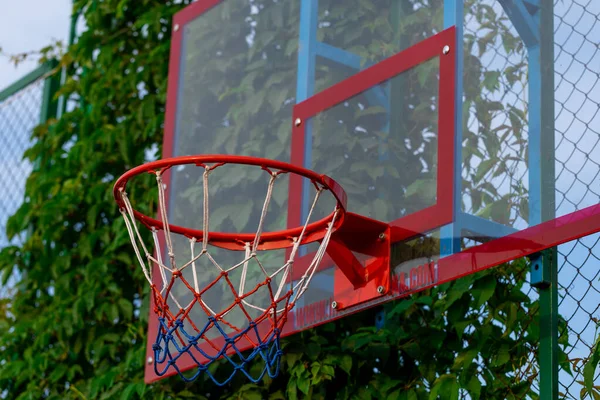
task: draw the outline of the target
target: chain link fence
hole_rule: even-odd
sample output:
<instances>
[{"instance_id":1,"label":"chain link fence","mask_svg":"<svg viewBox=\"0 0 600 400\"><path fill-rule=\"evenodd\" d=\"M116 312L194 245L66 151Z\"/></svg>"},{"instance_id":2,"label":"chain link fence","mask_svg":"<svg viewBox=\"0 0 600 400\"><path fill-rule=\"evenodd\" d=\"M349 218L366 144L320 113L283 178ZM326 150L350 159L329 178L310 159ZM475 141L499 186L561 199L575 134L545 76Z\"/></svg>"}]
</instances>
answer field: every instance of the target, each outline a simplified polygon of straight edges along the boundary
<instances>
[{"instance_id":1,"label":"chain link fence","mask_svg":"<svg viewBox=\"0 0 600 400\"><path fill-rule=\"evenodd\" d=\"M34 128L39 124L52 116L56 115L56 109L52 106L54 91L53 79L50 75L55 63L46 63L27 75L4 90L0 92L0 158L0 187L3 191L0 195L0 249L10 245L17 245L25 239L20 236L14 237L9 240L6 233L7 221L18 209L24 199L25 183L33 168L30 162L23 159L23 154L32 144L31 136ZM0 298L7 298L14 275L4 284L0 283Z\"/></svg>"},{"instance_id":2,"label":"chain link fence","mask_svg":"<svg viewBox=\"0 0 600 400\"><path fill-rule=\"evenodd\" d=\"M600 203L600 2L593 0L556 0L554 6L555 132L556 154L556 209L562 214ZM598 345L600 309L600 236L596 234L573 241L559 247L558 267L559 271L559 313L566 321L566 325L562 325L560 335L568 339L569 345L566 349L568 363L562 364L559 377L561 395L568 399L594 399L600 397L600 388L593 396L584 390L584 367L594 350L594 344ZM600 385L600 371L593 378L594 385Z\"/></svg>"},{"instance_id":3,"label":"chain link fence","mask_svg":"<svg viewBox=\"0 0 600 400\"><path fill-rule=\"evenodd\" d=\"M556 215L562 215L600 203L600 0L555 0L554 5L554 33L555 183ZM529 187L526 158L527 148L528 72L527 53L508 17L497 0L466 0L465 5L465 51L469 56L465 61L465 97L467 106L466 139L469 132L481 132L481 125L489 123L488 130L508 126L520 125L520 140L511 142L495 154L481 153L482 161L496 155L502 161L501 166L511 173L497 175L492 167L482 181L502 178L511 181L506 184L499 182L497 186L527 191ZM561 320L559 327L560 342L567 359L560 359L559 383L561 399L597 399L585 390L584 368L598 345L600 325L600 235L596 234L558 246L559 312ZM54 112L49 106L53 93L47 74L52 70L49 66L43 66L0 93L0 188L0 248L17 243L23 238L13 238L12 242L6 237L6 222L22 203L26 180L33 166L22 158L23 153L31 144L31 131ZM530 380L534 392L539 392L539 349L535 343L529 343L528 357L515 366L515 382ZM532 322L539 313L538 292L527 282L528 268L515 265L516 270L510 278L510 285L520 285L531 301L518 305L530 317ZM488 113L475 108L474 104L491 104L496 102L502 105L502 116L486 121ZM527 218L520 203L515 202L511 223L519 227L525 227ZM466 203L464 212L476 212L474 203ZM4 288L0 284L0 298L6 298L8 283ZM528 326L524 326L519 335L525 342ZM600 371L592 378L595 384L600 384ZM469 176L465 176L465 183L470 184ZM490 20L496 21L490 31ZM477 96L470 104L469 96Z\"/></svg>"},{"instance_id":4,"label":"chain link fence","mask_svg":"<svg viewBox=\"0 0 600 400\"><path fill-rule=\"evenodd\" d=\"M528 128L530 107L535 99L529 98L528 86L535 71L530 70L528 51L500 2L496 0L466 0L465 5L464 32L465 38L464 95L466 119L462 138L467 144L479 139L477 160L470 163L474 172L486 160L494 160L496 165L488 170L481 182L491 182L505 191L497 193L498 198L509 194L514 199L523 199L522 194L530 190L528 158ZM554 164L555 199L540 199L547 204L554 202L557 217L600 203L600 2L595 0L554 0L554 30L552 38L542 36L541 40L552 40L554 48ZM600 386L596 386L594 394L587 392L584 369L600 344L600 235L596 234L559 246L557 263L559 299L559 381L560 399L600 399ZM523 364L515 367L515 381L531 380L533 391L539 393L541 361L538 356L532 356L528 367ZM510 223L519 229L527 225L527 205L520 201L511 201ZM468 164L463 170L463 183L471 195L477 188ZM486 143L486 131L500 137L506 128L499 151ZM523 289L537 308L538 291L525 282ZM464 211L478 213L473 201L463 203ZM593 385L600 385L600 370L592 377ZM530 315L539 317L541 310L529 308ZM484 109L494 103L498 110ZM467 153L462 157L474 157Z\"/></svg>"}]
</instances>

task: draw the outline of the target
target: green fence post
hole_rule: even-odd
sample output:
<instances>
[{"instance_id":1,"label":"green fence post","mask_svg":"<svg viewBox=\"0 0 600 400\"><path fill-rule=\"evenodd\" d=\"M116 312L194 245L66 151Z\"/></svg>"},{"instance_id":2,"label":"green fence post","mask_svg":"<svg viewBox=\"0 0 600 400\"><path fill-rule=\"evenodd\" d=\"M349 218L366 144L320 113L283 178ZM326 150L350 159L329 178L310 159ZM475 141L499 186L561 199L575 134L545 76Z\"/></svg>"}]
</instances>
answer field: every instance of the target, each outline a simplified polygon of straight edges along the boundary
<instances>
[{"instance_id":1,"label":"green fence post","mask_svg":"<svg viewBox=\"0 0 600 400\"><path fill-rule=\"evenodd\" d=\"M16 94L48 73L52 70L50 63L46 63L37 68L21 78L0 92L0 102L5 100L10 97Z\"/></svg>"},{"instance_id":2,"label":"green fence post","mask_svg":"<svg viewBox=\"0 0 600 400\"><path fill-rule=\"evenodd\" d=\"M42 103L40 113L40 123L45 123L48 119L57 117L58 107L58 100L54 98L57 91L58 91L60 84L60 74L57 72L50 75L45 79L42 97ZM46 70L45 74L50 73L58 66L58 61L54 60L51 60L42 65L41 69Z\"/></svg>"},{"instance_id":3,"label":"green fence post","mask_svg":"<svg viewBox=\"0 0 600 400\"><path fill-rule=\"evenodd\" d=\"M555 218L556 207L555 192L555 167L554 86L554 9L553 0L540 0L539 20L540 32L540 56L542 89L541 110L541 149L542 193L541 200L543 221ZM558 272L557 249L555 248L545 253L541 260L541 267L547 283L539 287L540 323L540 342L539 353L540 375L540 398L544 400L549 399L558 399L559 393L559 362L558 357L559 349L558 340L559 336L558 327Z\"/></svg>"}]
</instances>

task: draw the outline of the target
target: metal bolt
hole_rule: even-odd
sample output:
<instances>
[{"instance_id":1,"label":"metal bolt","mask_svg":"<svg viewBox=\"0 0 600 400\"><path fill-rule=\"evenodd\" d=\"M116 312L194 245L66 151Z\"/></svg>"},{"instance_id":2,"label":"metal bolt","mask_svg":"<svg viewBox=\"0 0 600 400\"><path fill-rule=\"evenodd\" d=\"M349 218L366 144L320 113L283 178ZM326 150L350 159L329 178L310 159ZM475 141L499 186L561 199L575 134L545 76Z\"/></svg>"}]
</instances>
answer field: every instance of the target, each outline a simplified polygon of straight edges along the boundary
<instances>
[{"instance_id":1,"label":"metal bolt","mask_svg":"<svg viewBox=\"0 0 600 400\"><path fill-rule=\"evenodd\" d=\"M385 233L380 233L379 235L379 239L382 240L384 240L386 237Z\"/></svg>"},{"instance_id":2,"label":"metal bolt","mask_svg":"<svg viewBox=\"0 0 600 400\"><path fill-rule=\"evenodd\" d=\"M176 33L179 29L179 24L175 24L173 29Z\"/></svg>"},{"instance_id":3,"label":"metal bolt","mask_svg":"<svg viewBox=\"0 0 600 400\"><path fill-rule=\"evenodd\" d=\"M295 126L298 127L302 124L302 122L301 118L296 118L294 122Z\"/></svg>"},{"instance_id":4,"label":"metal bolt","mask_svg":"<svg viewBox=\"0 0 600 400\"><path fill-rule=\"evenodd\" d=\"M336 309L338 305L336 301L333 301L331 304L331 308L334 309Z\"/></svg>"},{"instance_id":5,"label":"metal bolt","mask_svg":"<svg viewBox=\"0 0 600 400\"><path fill-rule=\"evenodd\" d=\"M147 363L150 364L152 364L153 360L153 359L152 357L148 357L147 359Z\"/></svg>"},{"instance_id":6,"label":"metal bolt","mask_svg":"<svg viewBox=\"0 0 600 400\"><path fill-rule=\"evenodd\" d=\"M386 289L382 286L378 286L377 288L377 292L380 294L383 294L385 290Z\"/></svg>"},{"instance_id":7,"label":"metal bolt","mask_svg":"<svg viewBox=\"0 0 600 400\"><path fill-rule=\"evenodd\" d=\"M445 55L449 53L450 51L450 46L446 45L443 48L443 54Z\"/></svg>"}]
</instances>

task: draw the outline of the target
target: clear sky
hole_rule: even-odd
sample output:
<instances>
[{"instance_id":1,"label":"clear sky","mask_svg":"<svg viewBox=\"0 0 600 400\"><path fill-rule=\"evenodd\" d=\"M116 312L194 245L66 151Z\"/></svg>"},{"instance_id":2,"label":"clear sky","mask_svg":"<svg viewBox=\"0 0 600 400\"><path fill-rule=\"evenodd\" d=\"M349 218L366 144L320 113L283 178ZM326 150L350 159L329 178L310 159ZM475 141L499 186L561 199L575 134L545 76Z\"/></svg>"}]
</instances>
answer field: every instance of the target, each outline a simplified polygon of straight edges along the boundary
<instances>
[{"instance_id":1,"label":"clear sky","mask_svg":"<svg viewBox=\"0 0 600 400\"><path fill-rule=\"evenodd\" d=\"M55 39L63 40L66 45L68 37L71 9L71 0L27 0L23 1L5 0L0 0L0 46L5 53L12 54L37 50L49 44ZM38 65L36 61L28 61L15 68L6 57L0 55L0 90L6 87L33 69Z\"/></svg>"}]
</instances>

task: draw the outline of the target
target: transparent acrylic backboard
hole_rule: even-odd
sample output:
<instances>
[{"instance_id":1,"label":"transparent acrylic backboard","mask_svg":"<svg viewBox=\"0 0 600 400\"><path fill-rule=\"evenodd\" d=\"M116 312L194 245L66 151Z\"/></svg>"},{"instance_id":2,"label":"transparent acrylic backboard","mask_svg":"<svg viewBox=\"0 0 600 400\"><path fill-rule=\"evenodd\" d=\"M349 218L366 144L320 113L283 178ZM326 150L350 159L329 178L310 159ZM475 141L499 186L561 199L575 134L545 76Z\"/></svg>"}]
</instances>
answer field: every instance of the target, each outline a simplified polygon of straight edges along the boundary
<instances>
[{"instance_id":1,"label":"transparent acrylic backboard","mask_svg":"<svg viewBox=\"0 0 600 400\"><path fill-rule=\"evenodd\" d=\"M336 179L348 193L348 211L390 223L392 243L392 293L353 309L338 311L331 309L339 267L327 257L303 299L292 312L283 334L292 334L472 272L518 258L594 229L592 224L599 211L588 207L598 205L600 195L597 189L600 149L588 133L573 128L574 121L559 120L564 138L555 142L553 132L542 131L538 74L532 70L527 46L504 9L497 1L465 2L463 20L453 21L444 16L444 1L392 0L373 1L343 0L253 1L244 0L199 0L175 15L170 63L163 157L199 154L231 154L270 158L303 166ZM264 186L255 170L237 167L218 177L218 185L211 186L212 230L237 233L257 224ZM289 192L289 180L281 180L275 190L274 201L265 220L270 231L299 225L310 207L309 181ZM201 212L199 171L175 170L167 191L170 217L179 224L194 225L193 214ZM573 142L589 140L590 152L586 157L573 151ZM269 256L280 266L286 251L274 251ZM217 287L210 302L227 302ZM316 210L320 216L330 212L331 201ZM150 366L145 377L150 381L157 379ZM303 246L302 255L309 256L315 247ZM150 320L150 342L157 328ZM290 285L301 276L301 271L291 278Z\"/></svg>"}]
</instances>

